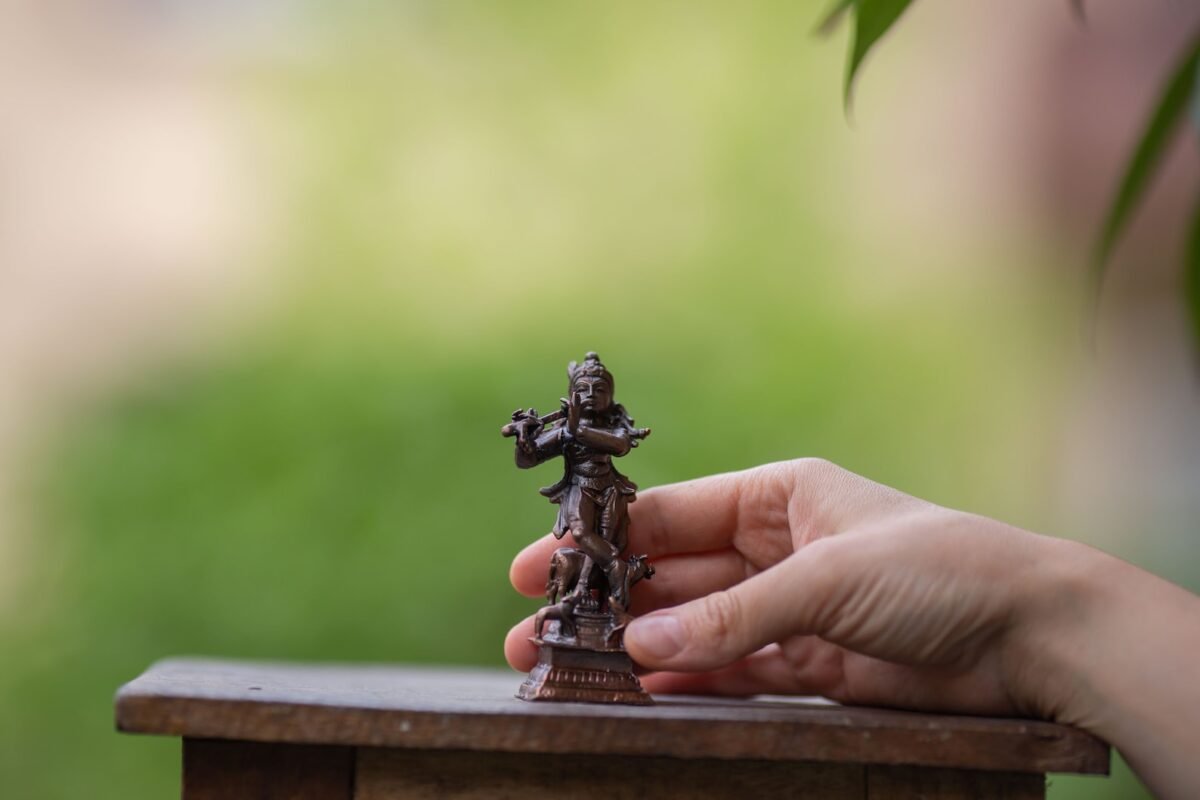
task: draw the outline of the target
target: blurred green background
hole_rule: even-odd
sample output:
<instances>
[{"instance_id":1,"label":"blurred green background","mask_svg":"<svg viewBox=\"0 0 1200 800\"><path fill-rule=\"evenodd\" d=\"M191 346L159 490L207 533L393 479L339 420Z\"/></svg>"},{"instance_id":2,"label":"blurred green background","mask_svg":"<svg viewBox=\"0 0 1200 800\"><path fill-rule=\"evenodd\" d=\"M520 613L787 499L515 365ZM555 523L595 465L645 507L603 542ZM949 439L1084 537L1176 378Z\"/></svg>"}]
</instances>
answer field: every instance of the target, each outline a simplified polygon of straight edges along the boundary
<instances>
[{"instance_id":1,"label":"blurred green background","mask_svg":"<svg viewBox=\"0 0 1200 800\"><path fill-rule=\"evenodd\" d=\"M1036 141L996 151L985 131L956 128L955 104L974 89L950 83L941 96L913 77L946 77L932 43L989 41L988 20L930 1L866 69L852 125L839 105L844 41L811 38L819 4L663 4L429 3L241 8L180 2L87 15L72 5L15 19L46 42L27 59L90 73L55 85L63 104L101 80L122 90L80 118L131 150L132 178L73 173L72 187L104 186L102 207L133 203L130 242L49 260L56 280L37 293L15 280L9 308L46 307L49 321L10 329L10 400L0 581L0 777L5 797L168 797L178 786L178 743L113 733L111 694L155 659L182 654L284 659L500 664L503 633L537 604L515 596L505 577L512 554L551 525L554 510L537 493L556 468L519 472L498 429L517 405L551 409L565 390L565 362L597 349L617 378L617 398L655 435L622 466L643 487L804 455L819 455L907 492L1039 530L1093 540L1196 589L1188 492L1163 496L1105 482L1124 445L1115 431L1165 390L1104 348L1144 318L1109 303L1098 356L1080 345L1081 288L1070 224L1044 212L1070 199L1010 175L1040 164ZM1050 797L1136 797L1141 790L1120 762L1111 781L1054 776ZM68 201L43 220L59 238L87 237ZM1093 389L1109 380L1138 389L1129 406L1095 406ZM1122 520L1148 506L1161 537L1124 538ZM1177 416L1157 415L1168 437L1191 437L1192 386ZM1152 441L1136 469L1145 479L1179 468ZM1062 29L1055 14L1026 10L1013 27ZM1012 36L1009 46L1052 53L1056 39ZM1174 327L1145 345L1172 365ZM1153 284L1136 296L1158 310L1174 296ZM1004 70L1020 51L980 56L982 69ZM156 249L140 250L145 231L179 228Z\"/></svg>"}]
</instances>

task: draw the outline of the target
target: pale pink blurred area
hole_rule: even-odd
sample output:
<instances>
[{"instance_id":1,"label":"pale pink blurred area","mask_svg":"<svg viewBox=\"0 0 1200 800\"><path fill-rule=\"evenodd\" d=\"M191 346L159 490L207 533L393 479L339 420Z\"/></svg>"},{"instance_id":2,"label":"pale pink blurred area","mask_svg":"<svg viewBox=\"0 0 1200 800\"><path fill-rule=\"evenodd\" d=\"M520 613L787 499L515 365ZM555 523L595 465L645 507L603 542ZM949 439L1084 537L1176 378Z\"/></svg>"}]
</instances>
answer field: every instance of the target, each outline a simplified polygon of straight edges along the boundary
<instances>
[{"instance_id":1,"label":"pale pink blurred area","mask_svg":"<svg viewBox=\"0 0 1200 800\"><path fill-rule=\"evenodd\" d=\"M203 347L231 325L244 324L270 287L267 277L280 199L261 177L252 126L231 78L241 62L259 57L252 42L232 43L221 34L239 29L251 14L232 4L208 13L201 4L178 4L213 20L172 18L168 4L81 2L9 2L0 4L0 595L17 584L11 574L28 542L22 539L21 477L39 433L81 400L187 348Z\"/></svg>"}]
</instances>

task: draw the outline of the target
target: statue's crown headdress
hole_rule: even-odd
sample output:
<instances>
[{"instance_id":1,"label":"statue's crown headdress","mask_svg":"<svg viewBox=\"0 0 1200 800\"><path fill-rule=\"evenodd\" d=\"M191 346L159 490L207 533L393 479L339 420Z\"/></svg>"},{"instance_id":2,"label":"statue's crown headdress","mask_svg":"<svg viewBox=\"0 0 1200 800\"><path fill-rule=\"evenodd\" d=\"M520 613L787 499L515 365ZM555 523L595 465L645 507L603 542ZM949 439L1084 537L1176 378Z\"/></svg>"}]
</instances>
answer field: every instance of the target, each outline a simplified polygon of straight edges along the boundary
<instances>
[{"instance_id":1,"label":"statue's crown headdress","mask_svg":"<svg viewBox=\"0 0 1200 800\"><path fill-rule=\"evenodd\" d=\"M611 390L614 386L613 377L601 362L597 353L588 351L582 364L572 361L567 365L569 379L572 385L577 378L586 376L603 379L609 386Z\"/></svg>"}]
</instances>

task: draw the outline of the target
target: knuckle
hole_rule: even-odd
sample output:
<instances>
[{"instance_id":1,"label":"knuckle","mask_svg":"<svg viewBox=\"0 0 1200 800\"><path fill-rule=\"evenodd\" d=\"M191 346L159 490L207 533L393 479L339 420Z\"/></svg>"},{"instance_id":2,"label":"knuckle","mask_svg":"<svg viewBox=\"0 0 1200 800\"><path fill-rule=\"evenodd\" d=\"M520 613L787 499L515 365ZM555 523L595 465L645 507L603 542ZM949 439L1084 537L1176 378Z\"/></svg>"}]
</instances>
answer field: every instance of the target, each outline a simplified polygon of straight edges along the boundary
<instances>
[{"instance_id":1,"label":"knuckle","mask_svg":"<svg viewBox=\"0 0 1200 800\"><path fill-rule=\"evenodd\" d=\"M841 470L838 466L826 459L818 457L803 457L786 462L792 477L797 483L808 483L830 477Z\"/></svg>"},{"instance_id":2,"label":"knuckle","mask_svg":"<svg viewBox=\"0 0 1200 800\"><path fill-rule=\"evenodd\" d=\"M738 596L727 590L711 593L705 598L703 607L704 635L708 640L708 644L714 648L725 649L743 633L744 619L742 604Z\"/></svg>"},{"instance_id":3,"label":"knuckle","mask_svg":"<svg viewBox=\"0 0 1200 800\"><path fill-rule=\"evenodd\" d=\"M789 523L798 541L808 543L817 540L826 533L831 523L830 512L837 507L838 498L844 495L854 477L852 473L826 459L815 457L807 457L786 462L788 491L787 512Z\"/></svg>"}]
</instances>

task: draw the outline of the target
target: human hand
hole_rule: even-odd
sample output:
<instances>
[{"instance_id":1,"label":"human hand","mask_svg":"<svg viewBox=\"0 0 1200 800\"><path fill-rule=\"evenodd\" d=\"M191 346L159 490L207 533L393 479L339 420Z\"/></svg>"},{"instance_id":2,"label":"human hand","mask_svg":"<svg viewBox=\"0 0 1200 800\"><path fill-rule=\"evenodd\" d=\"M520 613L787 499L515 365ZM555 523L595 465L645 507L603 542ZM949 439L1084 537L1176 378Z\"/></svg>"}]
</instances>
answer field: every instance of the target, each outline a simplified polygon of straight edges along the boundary
<instances>
[{"instance_id":1,"label":"human hand","mask_svg":"<svg viewBox=\"0 0 1200 800\"><path fill-rule=\"evenodd\" d=\"M1045 569L1058 542L995 521L938 507L872 482L820 460L805 459L648 490L631 508L630 552L649 553L657 569L656 578L634 592L633 613L650 615L632 621L624 636L627 650L642 667L659 671L642 679L649 691L732 694L783 693L820 694L843 702L978 713L1055 715L1058 694L1027 676L1036 663L1037 635L1052 603L1044 602ZM515 560L510 574L515 587L529 597L542 594L548 560L558 543L548 536L528 547ZM512 629L506 641L506 656L515 669L528 670L536 661L531 617Z\"/></svg>"},{"instance_id":2,"label":"human hand","mask_svg":"<svg viewBox=\"0 0 1200 800\"><path fill-rule=\"evenodd\" d=\"M648 490L630 510L629 550L654 558L656 578L635 590L632 611L638 615L625 632L625 645L636 662L653 671L641 680L651 692L772 693L820 694L842 702L953 712L1035 716L1078 726L1114 744L1156 796L1200 797L1199 683L1193 677L1200 655L1200 597L1129 564L1074 542L1043 537L982 517L944 509L879 485L820 460L805 459ZM517 555L510 574L515 587L529 596L539 595L555 541L548 535ZM531 617L510 631L504 649L513 668L527 671L536 662Z\"/></svg>"}]
</instances>

